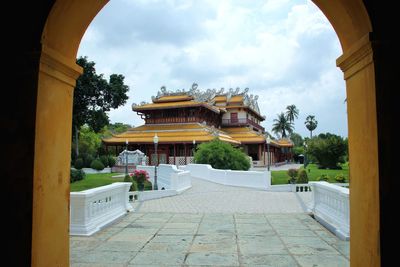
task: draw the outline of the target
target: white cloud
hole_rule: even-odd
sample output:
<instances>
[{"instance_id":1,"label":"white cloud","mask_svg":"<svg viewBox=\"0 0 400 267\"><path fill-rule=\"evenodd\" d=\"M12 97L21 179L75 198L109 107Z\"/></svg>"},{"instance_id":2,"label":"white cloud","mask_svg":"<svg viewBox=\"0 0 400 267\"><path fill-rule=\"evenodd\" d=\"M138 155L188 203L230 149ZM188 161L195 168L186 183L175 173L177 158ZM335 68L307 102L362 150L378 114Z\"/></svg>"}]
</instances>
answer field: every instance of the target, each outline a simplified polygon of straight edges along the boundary
<instances>
[{"instance_id":1,"label":"white cloud","mask_svg":"<svg viewBox=\"0 0 400 267\"><path fill-rule=\"evenodd\" d=\"M151 96L156 95L159 88L164 84L169 90L187 88L196 81L202 89L210 88L249 87L251 93L260 95L259 102L261 110L268 120L264 124L269 131L273 119L289 105L294 103L300 110L300 117L296 124L296 130L303 135L309 134L304 126L304 120L307 115L314 114L319 122L317 132L331 132L347 136L344 84L341 72L335 67L335 61L341 52L338 40L331 26L325 17L311 1L298 0L294 1L285 0L253 1L238 0L204 1L163 1L159 0L147 1L114 1L110 2L91 24L82 41L79 55L87 55L89 59L95 61L98 73L119 73L124 75L130 88L128 105L110 112L110 117L113 122L123 122L136 125L143 123L137 115L131 111L131 104L143 101L151 101Z\"/></svg>"}]
</instances>

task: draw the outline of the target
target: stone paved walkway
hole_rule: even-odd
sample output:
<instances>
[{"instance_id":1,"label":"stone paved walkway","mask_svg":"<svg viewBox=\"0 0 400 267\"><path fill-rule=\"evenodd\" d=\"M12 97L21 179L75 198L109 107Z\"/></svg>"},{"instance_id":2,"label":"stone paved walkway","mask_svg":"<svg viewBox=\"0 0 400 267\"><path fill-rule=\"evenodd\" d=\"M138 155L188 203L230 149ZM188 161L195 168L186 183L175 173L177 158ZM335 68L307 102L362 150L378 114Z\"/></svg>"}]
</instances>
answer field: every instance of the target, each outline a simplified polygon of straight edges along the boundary
<instances>
[{"instance_id":1,"label":"stone paved walkway","mask_svg":"<svg viewBox=\"0 0 400 267\"><path fill-rule=\"evenodd\" d=\"M112 267L121 266L271 266L275 267L284 266L322 266L326 267L343 266L349 266L349 242L341 241L306 214L216 214L171 213L130 213L119 222L90 237L71 237L70 247L71 266L108 266Z\"/></svg>"},{"instance_id":2,"label":"stone paved walkway","mask_svg":"<svg viewBox=\"0 0 400 267\"><path fill-rule=\"evenodd\" d=\"M109 226L90 237L70 236L70 258L71 266L89 267L174 266L301 266L349 267L349 242L340 240L303 211L300 200L309 201L309 195L281 192L271 192L220 185L193 178L193 187L182 194L177 196L148 201L136 206L136 211L130 213L117 222Z\"/></svg>"},{"instance_id":3,"label":"stone paved walkway","mask_svg":"<svg viewBox=\"0 0 400 267\"><path fill-rule=\"evenodd\" d=\"M134 204L137 211L146 212L175 212L198 213L289 213L299 213L304 212L303 207L294 193L290 192L271 192L260 190L240 187L228 186L218 184L199 179L192 178L192 188L182 194L177 196L157 199Z\"/></svg>"}]
</instances>

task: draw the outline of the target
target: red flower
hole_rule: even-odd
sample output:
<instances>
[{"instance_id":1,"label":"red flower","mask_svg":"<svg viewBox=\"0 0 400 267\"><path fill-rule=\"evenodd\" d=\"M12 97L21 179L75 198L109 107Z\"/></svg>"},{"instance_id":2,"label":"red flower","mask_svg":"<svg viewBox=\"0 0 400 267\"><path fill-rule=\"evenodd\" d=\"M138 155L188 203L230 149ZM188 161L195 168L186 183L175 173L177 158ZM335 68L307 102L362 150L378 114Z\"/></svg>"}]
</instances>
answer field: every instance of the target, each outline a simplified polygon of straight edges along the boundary
<instances>
[{"instance_id":1,"label":"red flower","mask_svg":"<svg viewBox=\"0 0 400 267\"><path fill-rule=\"evenodd\" d=\"M131 174L129 175L138 183L143 183L147 180L149 179L149 175L147 171L143 170L133 170L135 171Z\"/></svg>"}]
</instances>

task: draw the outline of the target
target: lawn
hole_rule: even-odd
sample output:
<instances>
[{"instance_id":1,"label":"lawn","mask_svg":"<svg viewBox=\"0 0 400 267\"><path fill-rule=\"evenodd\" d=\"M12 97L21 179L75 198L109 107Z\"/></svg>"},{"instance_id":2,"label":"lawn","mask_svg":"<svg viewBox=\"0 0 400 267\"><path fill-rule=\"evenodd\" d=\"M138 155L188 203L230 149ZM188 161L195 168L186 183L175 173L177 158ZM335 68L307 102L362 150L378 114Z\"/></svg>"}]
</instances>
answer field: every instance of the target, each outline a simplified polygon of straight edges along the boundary
<instances>
[{"instance_id":1,"label":"lawn","mask_svg":"<svg viewBox=\"0 0 400 267\"><path fill-rule=\"evenodd\" d=\"M318 169L316 164L309 164L306 169L307 169L307 173L308 175L309 181L318 181L318 177L319 177L323 174L327 175L329 177L328 182L334 183L338 183L337 182L334 177L338 174L343 174L346 178L346 182L348 182L349 169L348 164L347 162L346 164L342 164L342 169L340 170L322 169ZM287 175L287 171L272 171L271 173L272 179L272 183L273 185L280 184L287 184L289 179L289 176ZM303 167L300 168L303 169Z\"/></svg>"},{"instance_id":2,"label":"lawn","mask_svg":"<svg viewBox=\"0 0 400 267\"><path fill-rule=\"evenodd\" d=\"M122 177L114 178L111 176L115 176L120 174L118 173L104 173L102 174L86 174L85 178L82 180L74 182L70 184L70 191L72 192L76 192L85 190L102 186L110 184L116 182L123 182L124 178ZM150 182L145 182L145 186L144 190L151 190L152 186ZM137 188L135 181L134 184L134 188Z\"/></svg>"}]
</instances>

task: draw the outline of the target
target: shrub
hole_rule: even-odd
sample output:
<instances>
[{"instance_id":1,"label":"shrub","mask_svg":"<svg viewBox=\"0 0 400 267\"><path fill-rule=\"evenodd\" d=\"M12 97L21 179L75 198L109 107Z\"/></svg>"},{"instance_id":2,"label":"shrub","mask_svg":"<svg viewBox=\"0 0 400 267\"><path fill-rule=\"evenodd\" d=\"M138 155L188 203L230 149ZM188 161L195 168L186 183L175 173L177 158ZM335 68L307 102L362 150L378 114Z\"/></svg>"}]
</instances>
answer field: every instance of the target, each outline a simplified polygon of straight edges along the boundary
<instances>
[{"instance_id":1,"label":"shrub","mask_svg":"<svg viewBox=\"0 0 400 267\"><path fill-rule=\"evenodd\" d=\"M113 167L115 165L116 161L116 159L112 156L108 156L108 161L109 167Z\"/></svg>"},{"instance_id":2,"label":"shrub","mask_svg":"<svg viewBox=\"0 0 400 267\"><path fill-rule=\"evenodd\" d=\"M99 158L101 162L102 162L104 166L109 166L108 156L104 155L101 155L103 156L99 156L101 157Z\"/></svg>"},{"instance_id":3,"label":"shrub","mask_svg":"<svg viewBox=\"0 0 400 267\"><path fill-rule=\"evenodd\" d=\"M75 169L71 169L70 172L70 183L72 183L76 181L83 180L85 177L85 172L84 174L83 170L79 169L80 170Z\"/></svg>"},{"instance_id":4,"label":"shrub","mask_svg":"<svg viewBox=\"0 0 400 267\"><path fill-rule=\"evenodd\" d=\"M335 178L335 180L339 183L345 183L346 181L346 180L345 176L341 173L339 174L337 174Z\"/></svg>"},{"instance_id":5,"label":"shrub","mask_svg":"<svg viewBox=\"0 0 400 267\"><path fill-rule=\"evenodd\" d=\"M328 133L324 134L321 134L317 137L313 138L308 141L307 157L311 156L315 158L320 168L327 169L341 169L339 163L343 163L345 156L347 152L347 144L343 138L337 135Z\"/></svg>"},{"instance_id":6,"label":"shrub","mask_svg":"<svg viewBox=\"0 0 400 267\"><path fill-rule=\"evenodd\" d=\"M248 170L250 167L250 162L248 156L239 149L235 148L231 145L227 143L221 141L215 138L213 141L205 143L200 144L198 147L194 157L196 164L210 164L213 168L218 169L244 170Z\"/></svg>"},{"instance_id":7,"label":"shrub","mask_svg":"<svg viewBox=\"0 0 400 267\"><path fill-rule=\"evenodd\" d=\"M298 170L296 169L288 169L287 173L290 178L289 182L291 183L295 183L296 182L296 178L298 174Z\"/></svg>"},{"instance_id":8,"label":"shrub","mask_svg":"<svg viewBox=\"0 0 400 267\"><path fill-rule=\"evenodd\" d=\"M93 160L90 166L91 168L99 171L104 169L105 167L103 163L98 159L94 160Z\"/></svg>"},{"instance_id":9,"label":"shrub","mask_svg":"<svg viewBox=\"0 0 400 267\"><path fill-rule=\"evenodd\" d=\"M324 174L321 175L321 176L316 179L319 181L324 181L328 182L330 177L328 175Z\"/></svg>"},{"instance_id":10,"label":"shrub","mask_svg":"<svg viewBox=\"0 0 400 267\"><path fill-rule=\"evenodd\" d=\"M131 182L132 184L129 191L137 191L136 185L136 181L135 183L130 175L125 175L124 180L122 181L127 182Z\"/></svg>"},{"instance_id":11,"label":"shrub","mask_svg":"<svg viewBox=\"0 0 400 267\"><path fill-rule=\"evenodd\" d=\"M298 174L298 177L297 182L300 183L308 183L308 177L307 173L305 169L301 169Z\"/></svg>"},{"instance_id":12,"label":"shrub","mask_svg":"<svg viewBox=\"0 0 400 267\"><path fill-rule=\"evenodd\" d=\"M84 167L90 168L93 161L94 161L94 157L93 156L89 154L85 154L84 156L83 154L84 163Z\"/></svg>"},{"instance_id":13,"label":"shrub","mask_svg":"<svg viewBox=\"0 0 400 267\"><path fill-rule=\"evenodd\" d=\"M74 165L75 169L78 169L79 170L83 168L84 166L84 162L82 158L77 158L75 161Z\"/></svg>"}]
</instances>

